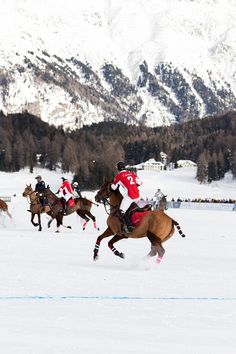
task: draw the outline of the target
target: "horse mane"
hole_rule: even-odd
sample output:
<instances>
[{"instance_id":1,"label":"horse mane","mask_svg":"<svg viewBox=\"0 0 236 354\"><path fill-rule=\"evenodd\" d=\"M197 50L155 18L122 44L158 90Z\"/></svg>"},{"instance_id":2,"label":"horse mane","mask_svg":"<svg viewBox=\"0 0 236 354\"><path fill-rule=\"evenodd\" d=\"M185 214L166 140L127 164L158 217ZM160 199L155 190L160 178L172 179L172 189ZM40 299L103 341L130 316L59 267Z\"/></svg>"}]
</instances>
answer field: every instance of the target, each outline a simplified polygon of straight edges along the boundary
<instances>
[{"instance_id":1,"label":"horse mane","mask_svg":"<svg viewBox=\"0 0 236 354\"><path fill-rule=\"evenodd\" d=\"M43 191L45 194L46 195L53 194L56 198L56 194L53 192L52 191L50 188L51 187L48 187L43 190Z\"/></svg>"}]
</instances>

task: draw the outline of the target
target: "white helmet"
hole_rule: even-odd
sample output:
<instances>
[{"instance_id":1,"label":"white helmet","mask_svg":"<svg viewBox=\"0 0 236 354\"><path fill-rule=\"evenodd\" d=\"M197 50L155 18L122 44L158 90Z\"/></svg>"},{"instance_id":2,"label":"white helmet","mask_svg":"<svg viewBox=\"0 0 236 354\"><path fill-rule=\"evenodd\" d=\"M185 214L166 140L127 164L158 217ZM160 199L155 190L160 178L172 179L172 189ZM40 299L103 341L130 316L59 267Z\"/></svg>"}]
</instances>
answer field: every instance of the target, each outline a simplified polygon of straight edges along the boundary
<instances>
[{"instance_id":1,"label":"white helmet","mask_svg":"<svg viewBox=\"0 0 236 354\"><path fill-rule=\"evenodd\" d=\"M78 186L78 182L74 182L73 185L74 186Z\"/></svg>"}]
</instances>

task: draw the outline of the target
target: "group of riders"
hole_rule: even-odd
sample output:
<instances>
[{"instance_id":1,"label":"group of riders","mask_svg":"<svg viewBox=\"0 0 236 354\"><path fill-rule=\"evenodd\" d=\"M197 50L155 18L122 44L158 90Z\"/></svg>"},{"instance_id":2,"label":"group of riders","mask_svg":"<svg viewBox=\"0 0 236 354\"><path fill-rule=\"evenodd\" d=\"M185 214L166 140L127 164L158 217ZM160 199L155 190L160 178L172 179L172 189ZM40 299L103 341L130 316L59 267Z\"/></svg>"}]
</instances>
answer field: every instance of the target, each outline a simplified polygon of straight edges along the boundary
<instances>
[{"instance_id":1,"label":"group of riders","mask_svg":"<svg viewBox=\"0 0 236 354\"><path fill-rule=\"evenodd\" d=\"M73 182L71 186L71 184L66 177L61 177L62 181L62 183L56 194L57 194L60 199L62 206L62 212L65 216L66 215L66 211L67 203L69 200L76 198L82 198L82 197L78 182ZM38 197L40 202L43 207L48 203L47 199L48 198L43 195L43 191L46 189L46 185L42 178L43 177L39 175L34 178L38 181L37 182L35 186L35 191Z\"/></svg>"},{"instance_id":2,"label":"group of riders","mask_svg":"<svg viewBox=\"0 0 236 354\"><path fill-rule=\"evenodd\" d=\"M142 184L142 182L135 173L131 171L126 169L126 165L123 161L119 161L116 165L117 173L115 176L111 185L111 189L115 190L119 189L119 191L123 197L118 211L118 215L122 223L126 226L128 231L133 231L133 226L130 219L128 211L132 203L137 203L140 199L140 193L139 188ZM82 197L78 182L70 183L67 178L61 176L62 183L56 194L60 197L61 202L63 210L63 214L66 215L66 210L68 201L75 198L82 198ZM37 183L35 187L35 191L37 194L41 204L44 206L47 204L47 199L41 194L46 187L45 183L40 175L36 176ZM156 199L157 198L164 194L158 189L155 195Z\"/></svg>"}]
</instances>

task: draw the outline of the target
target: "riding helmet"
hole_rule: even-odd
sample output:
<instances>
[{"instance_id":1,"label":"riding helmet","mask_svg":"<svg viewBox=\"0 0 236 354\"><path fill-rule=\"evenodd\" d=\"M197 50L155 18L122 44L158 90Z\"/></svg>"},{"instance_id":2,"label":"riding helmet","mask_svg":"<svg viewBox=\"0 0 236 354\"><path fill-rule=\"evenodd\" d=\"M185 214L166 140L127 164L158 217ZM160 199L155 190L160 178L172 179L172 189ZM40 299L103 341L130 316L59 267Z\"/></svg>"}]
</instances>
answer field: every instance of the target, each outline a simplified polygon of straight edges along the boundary
<instances>
[{"instance_id":1,"label":"riding helmet","mask_svg":"<svg viewBox=\"0 0 236 354\"><path fill-rule=\"evenodd\" d=\"M73 185L74 186L78 186L78 182L74 182Z\"/></svg>"},{"instance_id":2,"label":"riding helmet","mask_svg":"<svg viewBox=\"0 0 236 354\"><path fill-rule=\"evenodd\" d=\"M42 176L39 175L35 177L35 179L39 179L42 180Z\"/></svg>"},{"instance_id":3,"label":"riding helmet","mask_svg":"<svg viewBox=\"0 0 236 354\"><path fill-rule=\"evenodd\" d=\"M125 163L121 161L119 161L116 166L117 170L120 171L125 170Z\"/></svg>"}]
</instances>

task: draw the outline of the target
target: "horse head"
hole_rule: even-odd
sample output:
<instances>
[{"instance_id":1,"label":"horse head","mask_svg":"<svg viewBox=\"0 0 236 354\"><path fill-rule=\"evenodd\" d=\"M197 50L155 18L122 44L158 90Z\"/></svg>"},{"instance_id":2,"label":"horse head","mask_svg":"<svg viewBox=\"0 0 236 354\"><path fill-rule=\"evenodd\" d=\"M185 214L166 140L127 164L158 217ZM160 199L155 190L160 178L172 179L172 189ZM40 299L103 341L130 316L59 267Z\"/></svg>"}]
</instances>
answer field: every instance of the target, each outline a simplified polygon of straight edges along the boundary
<instances>
[{"instance_id":1,"label":"horse head","mask_svg":"<svg viewBox=\"0 0 236 354\"><path fill-rule=\"evenodd\" d=\"M107 181L106 179L100 189L97 193L95 197L95 201L100 202L98 203L108 204L113 207L117 208L119 206L122 199L122 196L119 191L119 187L115 190L114 191L111 187L112 181ZM108 201L109 198L109 203Z\"/></svg>"},{"instance_id":2,"label":"horse head","mask_svg":"<svg viewBox=\"0 0 236 354\"><path fill-rule=\"evenodd\" d=\"M22 194L23 197L26 197L33 193L33 188L32 190L31 184L29 185L26 184L26 187L23 193Z\"/></svg>"},{"instance_id":3,"label":"horse head","mask_svg":"<svg viewBox=\"0 0 236 354\"><path fill-rule=\"evenodd\" d=\"M95 196L95 201L99 203L104 201L109 198L112 192L111 187L111 182L105 179L101 187L98 191L96 195Z\"/></svg>"}]
</instances>

